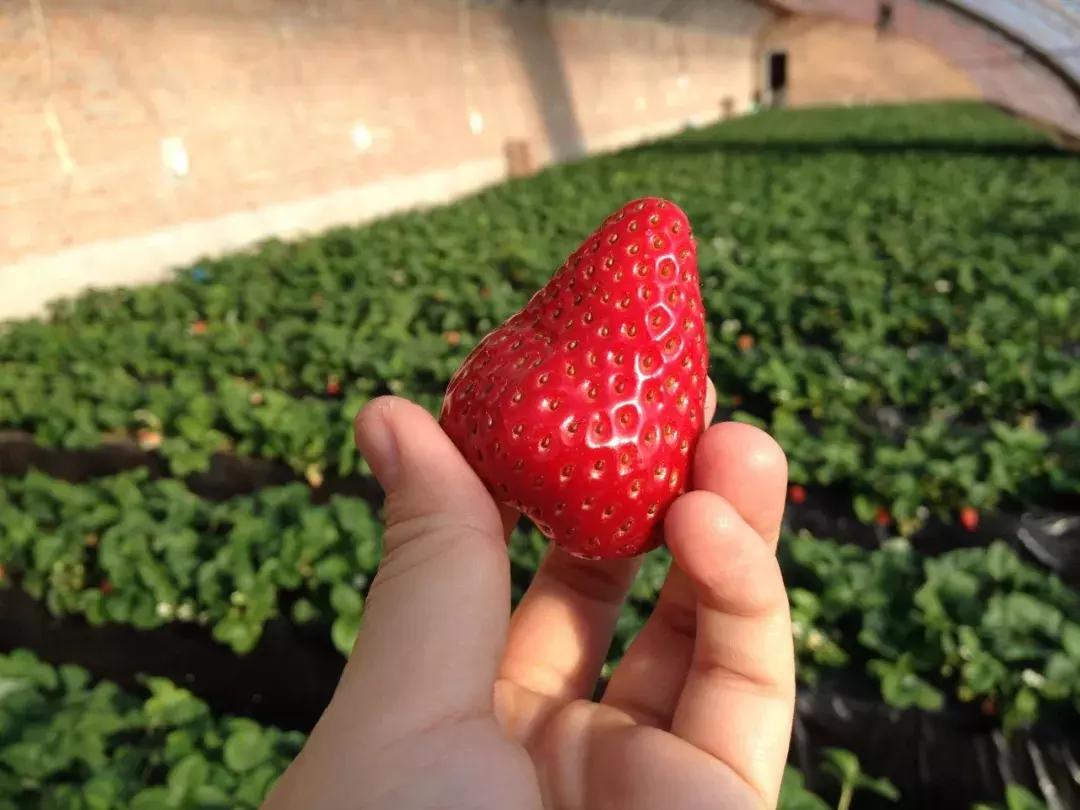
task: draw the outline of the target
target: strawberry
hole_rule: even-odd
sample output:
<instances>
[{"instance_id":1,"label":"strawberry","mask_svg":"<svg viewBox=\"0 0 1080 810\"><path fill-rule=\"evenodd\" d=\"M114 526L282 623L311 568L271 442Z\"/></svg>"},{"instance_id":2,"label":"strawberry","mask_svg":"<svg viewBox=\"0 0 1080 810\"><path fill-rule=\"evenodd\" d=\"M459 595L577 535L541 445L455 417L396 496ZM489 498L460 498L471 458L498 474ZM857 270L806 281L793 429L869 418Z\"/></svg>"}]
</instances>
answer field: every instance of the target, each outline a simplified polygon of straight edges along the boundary
<instances>
[{"instance_id":1,"label":"strawberry","mask_svg":"<svg viewBox=\"0 0 1080 810\"><path fill-rule=\"evenodd\" d=\"M794 484L789 487L788 497L791 503L798 505L804 504L807 498L807 493L804 487L798 484Z\"/></svg>"},{"instance_id":2,"label":"strawberry","mask_svg":"<svg viewBox=\"0 0 1080 810\"><path fill-rule=\"evenodd\" d=\"M496 498L529 516L544 535L575 555L590 558L630 557L647 551L661 543L660 528L668 505L686 489L693 448L703 429L708 357L694 243L685 213L667 200L648 198L631 202L612 215L576 250L526 306L480 342L453 376L444 397L440 421L444 429Z\"/></svg>"},{"instance_id":3,"label":"strawberry","mask_svg":"<svg viewBox=\"0 0 1080 810\"><path fill-rule=\"evenodd\" d=\"M878 526L887 527L892 524L892 517L889 511L884 507L880 506L876 508L875 513L874 521Z\"/></svg>"},{"instance_id":4,"label":"strawberry","mask_svg":"<svg viewBox=\"0 0 1080 810\"><path fill-rule=\"evenodd\" d=\"M959 517L960 522L964 529L970 532L975 532L979 525L980 516L978 510L970 506L965 506L960 510Z\"/></svg>"},{"instance_id":5,"label":"strawberry","mask_svg":"<svg viewBox=\"0 0 1080 810\"><path fill-rule=\"evenodd\" d=\"M163 438L160 432L147 428L137 430L136 437L136 441L141 450L153 450L158 448L162 445Z\"/></svg>"}]
</instances>

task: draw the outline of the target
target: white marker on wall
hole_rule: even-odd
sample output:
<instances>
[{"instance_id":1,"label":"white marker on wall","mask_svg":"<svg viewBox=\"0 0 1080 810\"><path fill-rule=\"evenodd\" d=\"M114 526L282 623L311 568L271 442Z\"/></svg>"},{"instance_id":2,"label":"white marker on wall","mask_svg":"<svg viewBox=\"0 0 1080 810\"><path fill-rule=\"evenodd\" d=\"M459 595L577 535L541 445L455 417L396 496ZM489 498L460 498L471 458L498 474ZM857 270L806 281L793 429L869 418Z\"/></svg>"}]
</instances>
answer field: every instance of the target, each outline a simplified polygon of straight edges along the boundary
<instances>
[{"instance_id":1,"label":"white marker on wall","mask_svg":"<svg viewBox=\"0 0 1080 810\"><path fill-rule=\"evenodd\" d=\"M469 112L468 121L470 131L475 135L481 135L484 129L484 120L483 115L479 112L474 110Z\"/></svg>"},{"instance_id":2,"label":"white marker on wall","mask_svg":"<svg viewBox=\"0 0 1080 810\"><path fill-rule=\"evenodd\" d=\"M357 151L366 152L370 150L374 143L374 136L370 129L363 123L358 122L351 128L351 139L353 144Z\"/></svg>"},{"instance_id":3,"label":"white marker on wall","mask_svg":"<svg viewBox=\"0 0 1080 810\"><path fill-rule=\"evenodd\" d=\"M190 172L190 159L182 138L178 136L169 136L161 139L161 152L163 164L175 177L182 178L187 176Z\"/></svg>"}]
</instances>

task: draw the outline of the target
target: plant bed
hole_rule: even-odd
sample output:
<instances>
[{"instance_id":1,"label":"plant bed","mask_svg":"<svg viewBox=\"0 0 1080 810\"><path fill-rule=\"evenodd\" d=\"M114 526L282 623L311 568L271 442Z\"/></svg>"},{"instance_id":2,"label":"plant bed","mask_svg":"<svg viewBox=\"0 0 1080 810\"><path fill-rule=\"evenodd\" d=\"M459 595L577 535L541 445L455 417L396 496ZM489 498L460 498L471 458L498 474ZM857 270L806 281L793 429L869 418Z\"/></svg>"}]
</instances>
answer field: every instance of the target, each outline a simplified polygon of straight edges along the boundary
<instances>
[{"instance_id":1,"label":"plant bed","mask_svg":"<svg viewBox=\"0 0 1080 810\"><path fill-rule=\"evenodd\" d=\"M1003 541L1027 559L1045 567L1073 585L1080 585L1080 509L1071 512L1027 509L1012 511L997 509L979 511L972 509L970 518L961 514L957 523L946 522L930 514L907 537L920 554L936 556L958 549L984 547L995 541ZM840 488L791 485L783 525L792 532L805 531L816 537L835 537L867 549L875 549L896 535L897 527L893 517L882 509L868 520L856 513L850 495ZM970 520L968 527L959 525L966 518Z\"/></svg>"},{"instance_id":2,"label":"plant bed","mask_svg":"<svg viewBox=\"0 0 1080 810\"><path fill-rule=\"evenodd\" d=\"M350 648L362 607L362 593L376 569L381 552L381 528L374 509L362 498L333 495L321 504L313 502L311 488L296 482L219 502L203 500L174 479L151 479L143 469L74 486L34 472L22 479L8 479L0 497L0 586L15 582L57 614L80 614L96 625L119 622L146 629L172 623L189 623L208 629L218 641L241 653L252 648L268 619L289 614L299 624L318 621L342 652Z\"/></svg>"},{"instance_id":3,"label":"plant bed","mask_svg":"<svg viewBox=\"0 0 1080 810\"><path fill-rule=\"evenodd\" d=\"M146 467L158 476L167 474L167 466L151 453L140 449L135 443L127 439L101 442L98 446L76 449L53 447L40 445L28 431L4 430L0 432L0 476L9 477L23 476L33 469L37 469L57 479L77 483L142 467Z\"/></svg>"},{"instance_id":4,"label":"plant bed","mask_svg":"<svg viewBox=\"0 0 1080 810\"><path fill-rule=\"evenodd\" d=\"M835 793L835 786L814 771L825 747L841 747L856 753L869 772L894 782L908 803L903 806L947 810L1001 797L1006 784L1021 784L1039 795L1051 783L1066 802L1078 800L1068 767L1080 758L1077 735L1048 723L1004 736L994 722L965 705L940 711L898 710L882 702L872 683L856 674L833 675L812 687L800 687L791 759L804 772L809 789L826 796ZM261 723L308 732L331 698L344 662L339 653L328 644L283 621L271 621L257 647L246 656L235 656L193 628L172 626L145 631L117 627L91 628L76 619L55 620L24 594L10 590L0 594L0 647L32 647L45 662L78 664L99 679L113 681L128 690L140 689L142 672L165 678L190 689L218 713L247 716ZM869 809L892 806L865 795L856 806Z\"/></svg>"},{"instance_id":5,"label":"plant bed","mask_svg":"<svg viewBox=\"0 0 1080 810\"><path fill-rule=\"evenodd\" d=\"M311 503L310 489L299 482L216 504L200 499L172 480L151 480L143 470L83 485L69 485L37 474L12 482L0 494L0 560L5 584L18 584L56 615L84 616L92 625L129 624L143 629L189 623L240 654L254 648L268 623L284 617L330 639L341 653L349 651L362 614L364 599L381 554L381 528L374 510L363 499L334 496L324 505ZM800 669L805 680L853 661L869 670L895 705L938 706L952 693L969 702L993 696L1009 725L1027 725L1038 716L1043 704L1080 697L1080 597L1073 589L1024 560L1004 543L946 551L934 558L913 549L909 541L893 539L873 549L788 533L780 549L791 598ZM622 616L614 655L644 621L661 587L670 559L663 550L648 557ZM510 545L514 593L519 596L546 549L537 532L518 531Z\"/></svg>"},{"instance_id":6,"label":"plant bed","mask_svg":"<svg viewBox=\"0 0 1080 810\"><path fill-rule=\"evenodd\" d=\"M246 716L276 726L308 732L329 701L346 661L324 633L278 618L267 622L256 646L243 656L214 641L203 628L177 623L144 630L116 624L95 627L76 617L54 618L42 605L17 587L0 590L0 650L26 648L53 665L75 664L91 672L95 678L112 681L127 689L138 689L141 674L166 678L194 692L217 712Z\"/></svg>"},{"instance_id":7,"label":"plant bed","mask_svg":"<svg viewBox=\"0 0 1080 810\"><path fill-rule=\"evenodd\" d=\"M303 743L303 734L261 726L246 718L214 717L205 704L185 690L161 678L143 678L135 689L125 690L110 682L92 683L88 672L75 666L52 667L22 649L0 655L0 681L3 685L3 699L0 703L0 810L157 810L180 807L213 810L254 810Z\"/></svg>"},{"instance_id":8,"label":"plant bed","mask_svg":"<svg viewBox=\"0 0 1080 810\"><path fill-rule=\"evenodd\" d=\"M939 559L940 570L894 545L868 552L823 541L788 537L783 544L797 627L801 685L792 757L816 794L835 795L835 789L810 767L829 746L852 749L875 776L887 777L901 789L910 807L951 808L1000 797L1006 784L1023 785L1038 794L1073 800L1070 771L1078 757L1075 711L1049 699L1056 692L1045 682L1055 666L1041 673L1037 657L1015 663L1026 672L1005 670L1003 678L961 702L956 696L974 688L971 672L958 682L938 671L947 657L933 645L904 644L898 658L888 660L890 643L928 633L963 636L973 632L989 646L996 633L1007 632L999 642L1037 654L1037 647L1061 632L1063 619L1053 611L1070 611L1073 597L1041 579L1005 548L952 552ZM200 628L175 623L144 631L115 626L91 628L78 618L55 619L17 588L0 592L0 647L29 646L51 661L80 662L97 675L135 688L134 671L162 675L191 688L217 710L241 714L288 728L309 730L327 703L339 676L344 659L327 641L325 624L296 625L279 618L266 622L260 640L248 655L235 656ZM645 618L668 569L666 554L649 556L620 620L614 651L624 648ZM519 598L546 545L531 533L517 537L511 547L513 593ZM993 622L963 630L969 606L993 615L1001 597L1028 616L1005 628ZM975 573L999 591L966 593L963 584ZM818 600L819 617L831 622L818 628L808 617L808 593ZM912 624L909 610L929 610L939 601L945 614L929 614ZM1077 657L1076 630L1066 626L1066 654ZM869 795L860 795L857 807L888 807ZM844 663L822 654L831 644L846 654Z\"/></svg>"},{"instance_id":9,"label":"plant bed","mask_svg":"<svg viewBox=\"0 0 1080 810\"><path fill-rule=\"evenodd\" d=\"M1000 799L1008 785L1020 785L1046 801L1052 807L1066 808L1080 806L1080 786L1075 779L1076 765L1080 758L1080 737L1074 714L1068 727L1051 721L1005 734L998 727L966 706L950 707L942 711L898 710L882 702L857 678L832 677L812 688L799 689L792 747L792 761L807 774L807 785L816 793L829 787L807 765L818 760L823 748L838 747L853 751L869 772L889 779L900 790L905 806L931 810L953 810ZM873 796L862 796L856 805L867 810L885 810L896 805Z\"/></svg>"},{"instance_id":10,"label":"plant bed","mask_svg":"<svg viewBox=\"0 0 1080 810\"><path fill-rule=\"evenodd\" d=\"M959 548L985 546L998 538L1073 584L1080 583L1080 502L1071 510L1054 510L1047 508L971 510L975 525L962 528L963 514L958 514L959 523L944 520L928 511L904 529L884 508L858 515L854 505L861 505L843 486L791 486L785 514L785 526L792 531L806 530L814 536L841 538L869 549L878 547L900 530L922 554L935 555ZM0 432L0 481L38 470L64 482L79 483L145 468L151 480L169 477L168 465L156 451L140 449L133 440L118 440L83 450L51 448L37 444L30 434L17 431ZM381 489L371 476L359 472L343 476L331 470L313 480L272 459L213 453L206 471L184 477L186 488L203 498L220 501L303 480L310 484L312 504L325 504L335 495L358 496L374 507L381 501ZM1059 497L1058 501L1072 504L1080 499ZM717 418L731 418L728 411Z\"/></svg>"},{"instance_id":11,"label":"plant bed","mask_svg":"<svg viewBox=\"0 0 1080 810\"><path fill-rule=\"evenodd\" d=\"M0 703L0 810L25 810L32 807L54 810L157 810L180 807L207 810L254 810L303 744L305 735L258 724L249 719L211 714L208 706L185 689L163 678L139 678L137 686L122 688L110 681L94 681L86 670L72 665L54 667L22 649L0 655L0 680L4 687L4 701ZM893 786L867 776L851 752L829 750L823 755L821 772L834 775L837 790L896 794ZM790 765L785 768L778 810L826 810L830 807L806 788L803 774Z\"/></svg>"},{"instance_id":12,"label":"plant bed","mask_svg":"<svg viewBox=\"0 0 1080 810\"><path fill-rule=\"evenodd\" d=\"M30 434L18 431L0 431L0 479L24 476L34 469L58 480L70 483L82 483L144 468L153 480L171 477L167 461L158 452L141 448L131 439L112 440L87 449L54 448L38 444ZM306 481L312 489L312 502L325 502L335 494L358 495L373 503L379 498L378 486L370 476L361 474L341 475L334 471L308 470L305 476L277 460L219 452L211 454L205 470L189 474L182 479L189 490L203 498L219 501L298 481Z\"/></svg>"}]
</instances>

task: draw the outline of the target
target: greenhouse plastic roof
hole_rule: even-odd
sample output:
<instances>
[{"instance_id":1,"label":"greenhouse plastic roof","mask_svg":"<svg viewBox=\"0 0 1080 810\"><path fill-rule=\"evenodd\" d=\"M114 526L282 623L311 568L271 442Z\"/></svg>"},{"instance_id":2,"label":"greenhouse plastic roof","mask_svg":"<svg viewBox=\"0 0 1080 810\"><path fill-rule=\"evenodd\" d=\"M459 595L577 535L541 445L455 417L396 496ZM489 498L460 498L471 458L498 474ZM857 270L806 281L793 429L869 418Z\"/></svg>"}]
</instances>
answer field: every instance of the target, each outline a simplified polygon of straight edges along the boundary
<instances>
[{"instance_id":1,"label":"greenhouse plastic roof","mask_svg":"<svg viewBox=\"0 0 1080 810\"><path fill-rule=\"evenodd\" d=\"M1027 44L1057 66L1080 86L1080 0L950 0L946 5L952 5L983 19Z\"/></svg>"},{"instance_id":2,"label":"greenhouse plastic roof","mask_svg":"<svg viewBox=\"0 0 1080 810\"><path fill-rule=\"evenodd\" d=\"M1080 142L1080 0L892 0L895 12L892 24L902 33L928 45L962 68L976 84L983 98L1030 119L1044 123ZM770 5L797 14L831 16L873 26L879 19L880 0L762 0ZM982 38L969 35L964 28L983 32Z\"/></svg>"}]
</instances>

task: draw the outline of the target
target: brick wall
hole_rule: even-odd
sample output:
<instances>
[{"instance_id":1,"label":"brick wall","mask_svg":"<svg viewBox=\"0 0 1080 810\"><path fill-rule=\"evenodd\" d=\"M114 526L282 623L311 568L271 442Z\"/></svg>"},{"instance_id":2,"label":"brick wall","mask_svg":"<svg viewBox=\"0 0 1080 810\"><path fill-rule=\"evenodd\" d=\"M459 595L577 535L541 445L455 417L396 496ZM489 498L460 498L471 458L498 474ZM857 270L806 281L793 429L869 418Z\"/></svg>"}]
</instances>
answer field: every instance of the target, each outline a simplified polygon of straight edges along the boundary
<instances>
[{"instance_id":1,"label":"brick wall","mask_svg":"<svg viewBox=\"0 0 1080 810\"><path fill-rule=\"evenodd\" d=\"M793 106L838 103L894 102L939 99L977 98L981 95L970 77L938 52L915 40L899 34L878 32L872 25L833 18L796 16L778 20L762 35L759 83L764 82L764 57L771 50L785 50L788 55L788 80L787 103Z\"/></svg>"},{"instance_id":2,"label":"brick wall","mask_svg":"<svg viewBox=\"0 0 1080 810\"><path fill-rule=\"evenodd\" d=\"M887 38L919 43L941 56L970 79L980 97L1046 126L1060 135L1075 140L1080 138L1080 98L1068 79L1016 40L960 11L947 2L930 2L926 0L889 0L892 11ZM865 30L877 22L880 0L772 0L777 6L797 14L857 23ZM843 58L848 40L837 38L835 42L837 58ZM1067 59L1068 53L1060 52L1047 55L1060 62ZM997 12L987 8L987 16L994 17ZM963 4L978 9L978 3Z\"/></svg>"},{"instance_id":3,"label":"brick wall","mask_svg":"<svg viewBox=\"0 0 1080 810\"><path fill-rule=\"evenodd\" d=\"M162 276L168 267L259 240L363 220L411 205L440 202L533 166L627 144L746 109L763 82L765 53L775 47L789 51L789 104L984 97L1037 119L1080 124L1076 100L1045 66L1025 57L1017 45L939 4L896 0L890 32L875 32L876 0L550 0L62 0L0 0L0 319L38 311L47 299L85 286L138 282Z\"/></svg>"},{"instance_id":4,"label":"brick wall","mask_svg":"<svg viewBox=\"0 0 1080 810\"><path fill-rule=\"evenodd\" d=\"M417 201L437 200L506 176L506 142L520 141L535 165L677 129L692 119L716 119L727 97L740 112L753 95L753 41L772 13L750 0L695 0L681 5L707 16L672 22L653 18L650 5L631 0L608 3L605 14L564 5L454 0L16 0L0 0L0 302L0 317L11 312L13 299L40 298L50 272L65 290L76 276L94 284L136 280L162 263L187 260L192 253L229 248L264 235L348 221Z\"/></svg>"}]
</instances>

